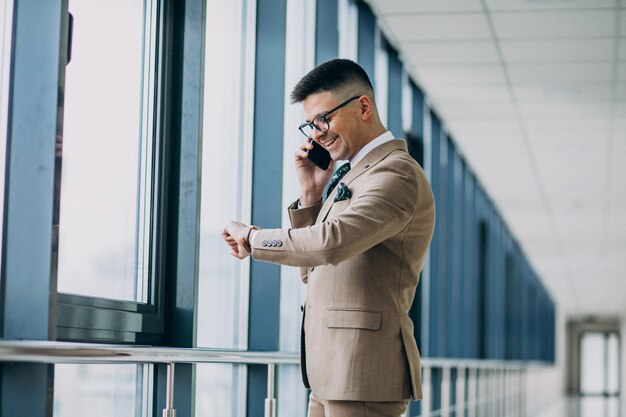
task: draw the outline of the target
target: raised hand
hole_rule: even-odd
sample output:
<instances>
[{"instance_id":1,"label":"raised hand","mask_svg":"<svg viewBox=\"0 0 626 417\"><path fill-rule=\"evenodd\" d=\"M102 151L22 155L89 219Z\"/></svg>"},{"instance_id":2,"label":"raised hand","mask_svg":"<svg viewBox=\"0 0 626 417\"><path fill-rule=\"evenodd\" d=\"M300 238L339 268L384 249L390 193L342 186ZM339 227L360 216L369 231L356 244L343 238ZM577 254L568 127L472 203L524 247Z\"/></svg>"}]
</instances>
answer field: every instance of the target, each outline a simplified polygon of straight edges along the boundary
<instances>
[{"instance_id":1,"label":"raised hand","mask_svg":"<svg viewBox=\"0 0 626 417\"><path fill-rule=\"evenodd\" d=\"M301 144L295 154L295 165L301 189L300 203L304 206L309 206L319 202L322 198L322 193L333 172L334 162L332 160L327 170L323 170L307 159L307 152L314 146L310 143L311 139L307 139Z\"/></svg>"}]
</instances>

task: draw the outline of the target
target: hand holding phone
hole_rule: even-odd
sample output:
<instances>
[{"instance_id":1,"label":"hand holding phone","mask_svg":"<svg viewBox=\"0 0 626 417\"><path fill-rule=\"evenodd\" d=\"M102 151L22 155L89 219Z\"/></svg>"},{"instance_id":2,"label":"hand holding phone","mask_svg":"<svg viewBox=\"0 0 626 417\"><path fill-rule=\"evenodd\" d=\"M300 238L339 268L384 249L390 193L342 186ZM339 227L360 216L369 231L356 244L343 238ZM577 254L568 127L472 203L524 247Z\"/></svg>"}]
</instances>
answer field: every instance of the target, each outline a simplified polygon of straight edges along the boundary
<instances>
[{"instance_id":1,"label":"hand holding phone","mask_svg":"<svg viewBox=\"0 0 626 417\"><path fill-rule=\"evenodd\" d=\"M331 160L330 153L314 140L312 138L310 142L314 147L308 151L307 159L308 159L316 165L323 170L327 170L330 164Z\"/></svg>"}]
</instances>

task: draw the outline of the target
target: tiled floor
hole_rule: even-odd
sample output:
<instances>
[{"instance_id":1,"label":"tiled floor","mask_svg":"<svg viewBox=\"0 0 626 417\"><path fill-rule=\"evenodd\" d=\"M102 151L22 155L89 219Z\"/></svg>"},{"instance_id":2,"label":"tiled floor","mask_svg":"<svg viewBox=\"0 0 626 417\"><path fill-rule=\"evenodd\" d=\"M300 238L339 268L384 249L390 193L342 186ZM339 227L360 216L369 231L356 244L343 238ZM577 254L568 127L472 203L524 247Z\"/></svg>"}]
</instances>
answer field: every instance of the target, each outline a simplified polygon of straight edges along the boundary
<instances>
[{"instance_id":1,"label":"tiled floor","mask_svg":"<svg viewBox=\"0 0 626 417\"><path fill-rule=\"evenodd\" d=\"M619 411L620 405L618 397L568 397L555 404L536 417L626 417L620 416Z\"/></svg>"}]
</instances>

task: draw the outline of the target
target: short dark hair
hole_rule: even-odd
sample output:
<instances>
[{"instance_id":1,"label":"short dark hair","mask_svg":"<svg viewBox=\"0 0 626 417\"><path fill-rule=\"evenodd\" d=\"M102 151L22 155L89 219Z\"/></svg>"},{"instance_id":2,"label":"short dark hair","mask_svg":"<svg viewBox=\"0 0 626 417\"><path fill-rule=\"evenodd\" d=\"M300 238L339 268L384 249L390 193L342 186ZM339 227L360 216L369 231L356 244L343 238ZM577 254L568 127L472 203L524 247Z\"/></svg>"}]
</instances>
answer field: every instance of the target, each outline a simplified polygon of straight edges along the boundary
<instances>
[{"instance_id":1,"label":"short dark hair","mask_svg":"<svg viewBox=\"0 0 626 417\"><path fill-rule=\"evenodd\" d=\"M373 93L373 87L365 70L355 62L347 59L334 59L318 65L301 79L294 88L291 94L291 99L292 103L302 102L310 95L327 91L335 91L352 84L361 84L364 90L367 89L371 91L363 91L362 94Z\"/></svg>"}]
</instances>

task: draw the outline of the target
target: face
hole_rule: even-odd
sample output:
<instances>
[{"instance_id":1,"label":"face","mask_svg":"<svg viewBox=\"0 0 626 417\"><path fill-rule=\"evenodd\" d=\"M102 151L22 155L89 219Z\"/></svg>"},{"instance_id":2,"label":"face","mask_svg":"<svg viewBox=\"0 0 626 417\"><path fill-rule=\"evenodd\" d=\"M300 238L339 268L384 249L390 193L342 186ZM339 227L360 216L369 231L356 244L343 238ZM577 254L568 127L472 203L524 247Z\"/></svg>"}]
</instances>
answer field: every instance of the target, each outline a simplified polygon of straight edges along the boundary
<instances>
[{"instance_id":1,"label":"face","mask_svg":"<svg viewBox=\"0 0 626 417\"><path fill-rule=\"evenodd\" d=\"M328 150L333 160L350 160L365 144L365 137L361 132L361 114L360 99L356 99L327 116L329 123L329 131L322 133L313 129L313 139L320 143L324 148ZM322 92L308 96L302 103L307 120L312 120L317 116L321 115L327 112L343 102L346 98L334 96L331 92Z\"/></svg>"}]
</instances>

